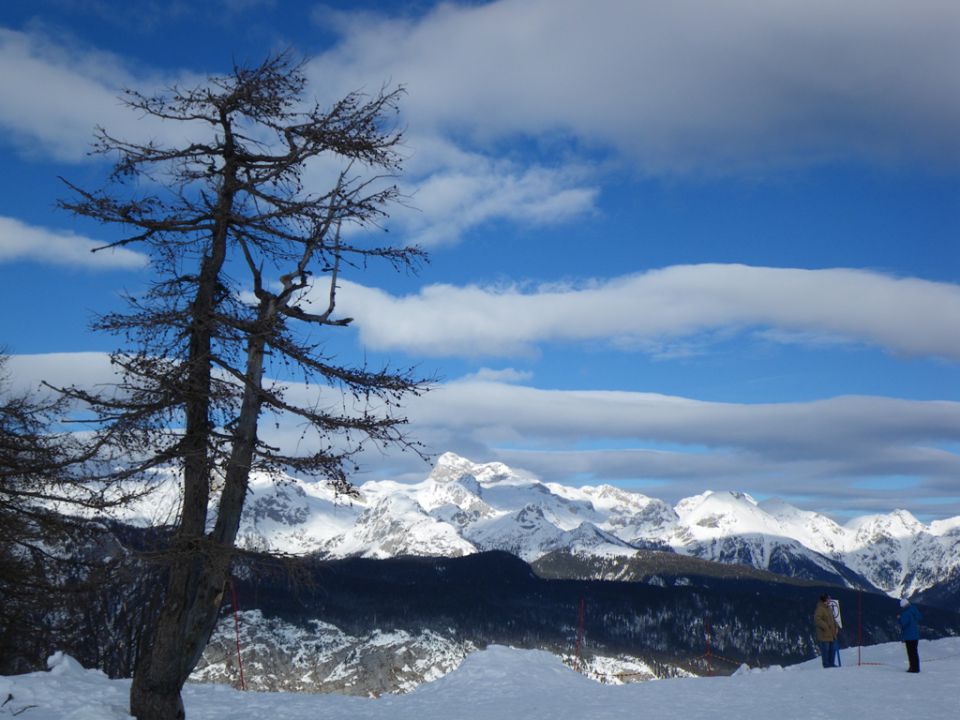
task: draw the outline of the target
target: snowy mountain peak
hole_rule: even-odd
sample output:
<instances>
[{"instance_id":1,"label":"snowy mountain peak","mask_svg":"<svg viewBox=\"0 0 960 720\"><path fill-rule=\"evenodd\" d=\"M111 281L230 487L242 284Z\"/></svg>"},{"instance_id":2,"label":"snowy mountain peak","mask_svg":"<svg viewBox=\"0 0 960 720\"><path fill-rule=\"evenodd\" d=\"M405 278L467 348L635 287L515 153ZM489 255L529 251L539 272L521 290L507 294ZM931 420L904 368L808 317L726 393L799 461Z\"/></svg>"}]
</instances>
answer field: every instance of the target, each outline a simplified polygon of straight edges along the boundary
<instances>
[{"instance_id":1,"label":"snowy mountain peak","mask_svg":"<svg viewBox=\"0 0 960 720\"><path fill-rule=\"evenodd\" d=\"M811 511L802 510L778 498L771 498L761 502L758 507L774 517L782 528L785 535L797 540L807 547L831 557L850 550L852 545L851 539L843 527L824 515Z\"/></svg>"},{"instance_id":2,"label":"snowy mountain peak","mask_svg":"<svg viewBox=\"0 0 960 720\"><path fill-rule=\"evenodd\" d=\"M779 530L775 519L759 507L757 502L748 494L736 492L718 492L708 491L702 494L681 500L675 508L677 514L685 523L705 528L713 528L724 531L731 531L735 529L740 532L765 532Z\"/></svg>"},{"instance_id":3,"label":"snowy mountain peak","mask_svg":"<svg viewBox=\"0 0 960 720\"><path fill-rule=\"evenodd\" d=\"M757 507L758 503L747 493L732 491L714 492L716 491L708 490L703 493L680 500L675 507L678 514L682 517L703 507L710 507L716 510L725 508L727 512L736 512L740 509L747 509Z\"/></svg>"},{"instance_id":4,"label":"snowy mountain peak","mask_svg":"<svg viewBox=\"0 0 960 720\"><path fill-rule=\"evenodd\" d=\"M449 480L439 481L430 477L422 486L422 492L418 493L419 502L425 510L430 511L445 505L452 505L468 512L475 512L485 515L491 514L492 510L482 499L483 488L473 475L465 475L456 480Z\"/></svg>"},{"instance_id":5,"label":"snowy mountain peak","mask_svg":"<svg viewBox=\"0 0 960 720\"><path fill-rule=\"evenodd\" d=\"M596 487L585 487L580 490L588 495L595 506L599 509L625 509L641 510L653 502L660 502L643 494L604 484Z\"/></svg>"},{"instance_id":6,"label":"snowy mountain peak","mask_svg":"<svg viewBox=\"0 0 960 720\"><path fill-rule=\"evenodd\" d=\"M890 513L865 516L851 520L846 527L855 530L858 536L881 535L893 538L903 538L910 537L920 532L926 531L926 527L907 510L899 509Z\"/></svg>"},{"instance_id":7,"label":"snowy mountain peak","mask_svg":"<svg viewBox=\"0 0 960 720\"><path fill-rule=\"evenodd\" d=\"M933 521L929 527L931 534L938 536L955 535L960 536L960 516L941 520Z\"/></svg>"},{"instance_id":8,"label":"snowy mountain peak","mask_svg":"<svg viewBox=\"0 0 960 720\"><path fill-rule=\"evenodd\" d=\"M484 484L493 483L503 479L517 476L517 474L504 464L499 462L481 463L475 463L454 453L448 452L441 455L437 460L433 469L428 478L438 483L456 481L469 476Z\"/></svg>"}]
</instances>

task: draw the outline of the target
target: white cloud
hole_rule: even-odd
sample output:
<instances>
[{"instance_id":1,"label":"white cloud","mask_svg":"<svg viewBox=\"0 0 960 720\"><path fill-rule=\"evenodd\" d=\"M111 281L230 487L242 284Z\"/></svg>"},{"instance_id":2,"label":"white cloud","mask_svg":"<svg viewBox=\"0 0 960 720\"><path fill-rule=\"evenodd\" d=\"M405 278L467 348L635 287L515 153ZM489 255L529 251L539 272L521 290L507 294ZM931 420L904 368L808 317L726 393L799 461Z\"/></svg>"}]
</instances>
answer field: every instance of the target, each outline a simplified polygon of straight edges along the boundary
<instances>
[{"instance_id":1,"label":"white cloud","mask_svg":"<svg viewBox=\"0 0 960 720\"><path fill-rule=\"evenodd\" d=\"M670 502L708 489L746 491L760 495L801 496L794 501L804 507L832 512L888 511L897 506L928 514L925 498L950 495L960 468L960 455L936 447L960 437L960 403L901 400L881 397L837 397L811 402L755 404L718 403L650 393L547 390L469 376L440 386L422 398L409 400L403 409L412 421L408 432L435 453L451 450L478 461L498 460L535 473L545 480L570 484L612 483L634 488ZM412 457L397 454L387 457L368 455L363 460L373 475L421 480L426 470ZM902 492L883 489L883 482L869 489L855 486L857 480L915 477L917 485L906 498ZM960 513L960 503L935 508L934 514Z\"/></svg>"},{"instance_id":2,"label":"white cloud","mask_svg":"<svg viewBox=\"0 0 960 720\"><path fill-rule=\"evenodd\" d=\"M906 506L925 513L924 498L950 494L960 468L960 455L937 447L960 438L960 402L916 401L879 397L838 397L810 402L754 404L716 403L650 393L548 390L469 378L447 384L406 406L413 436L424 441L433 452L452 450L478 460L498 460L534 472L546 480L576 484L609 482L647 490L648 494L673 502L708 488L746 491L763 495L802 495L801 506L833 512L883 510ZM908 496L879 488L854 488L854 480L905 477L915 477L918 486ZM938 508L937 513L960 512L960 504Z\"/></svg>"},{"instance_id":3,"label":"white cloud","mask_svg":"<svg viewBox=\"0 0 960 720\"><path fill-rule=\"evenodd\" d=\"M600 175L585 172L592 149L613 149L643 173L746 172L850 158L882 163L928 159L955 166L960 156L953 129L960 124L960 78L951 70L960 64L960 5L940 0L917 0L907 12L893 0L791 3L703 3L684 0L667 4L565 0L502 0L478 5L441 4L421 16L390 18L370 13L322 12L326 25L342 33L340 42L308 65L312 91L329 101L357 89L376 90L385 82L403 83L410 90L403 103L403 122L414 131L405 185L415 211L398 207L390 224L409 239L429 247L456 242L469 230L498 219L537 225L570 221L595 211ZM136 68L118 56L82 47L65 38L0 29L0 95L0 126L22 149L72 161L83 160L97 123L121 137L182 142L192 129L131 114L118 99L125 86L148 90L200 78ZM522 139L523 149L503 142Z\"/></svg>"},{"instance_id":4,"label":"white cloud","mask_svg":"<svg viewBox=\"0 0 960 720\"><path fill-rule=\"evenodd\" d=\"M103 126L114 136L131 140L153 139L161 143L183 141L192 130L183 123L163 122L129 110L120 99L126 87L146 93L179 82L194 84L197 78L130 71L123 60L111 54L87 48L76 48L65 38L52 39L45 36L0 28L0 66L5 70L0 75L0 126L6 130L6 139L17 143L25 152L49 155L59 160L77 162L87 159L96 126Z\"/></svg>"},{"instance_id":5,"label":"white cloud","mask_svg":"<svg viewBox=\"0 0 960 720\"><path fill-rule=\"evenodd\" d=\"M0 28L0 64L6 69L0 76L0 94L5 100L0 106L0 123L17 138L28 141L33 147L38 142L43 144L45 150L59 159L78 160L83 158L91 142L94 126L107 123L115 115L120 84L125 77L113 64L103 62L104 55L84 63L78 58L67 58L63 52L40 38Z\"/></svg>"},{"instance_id":6,"label":"white cloud","mask_svg":"<svg viewBox=\"0 0 960 720\"><path fill-rule=\"evenodd\" d=\"M10 355L4 369L15 392L30 392L38 390L44 381L58 388L73 385L88 389L117 381L117 377L106 353L96 352L65 352L28 355Z\"/></svg>"},{"instance_id":7,"label":"white cloud","mask_svg":"<svg viewBox=\"0 0 960 720\"><path fill-rule=\"evenodd\" d=\"M135 141L149 139L168 144L182 143L207 127L158 120L126 108L120 98L127 87L147 93L176 84L187 86L201 82L199 77L167 75L131 70L123 59L105 52L55 42L43 35L0 29L0 64L8 71L0 74L0 127L7 129L7 137L26 153L43 154L74 163L86 159L98 124L114 136ZM584 169L570 162L556 166L528 165L459 149L451 140L427 134L408 139L410 154L403 190L410 196L409 207L394 207L391 226L408 235L407 240L427 247L457 242L464 233L491 220L504 219L535 225L556 224L592 211L599 189L587 181ZM327 190L336 170L315 164L308 169L308 186L321 192Z\"/></svg>"},{"instance_id":8,"label":"white cloud","mask_svg":"<svg viewBox=\"0 0 960 720\"><path fill-rule=\"evenodd\" d=\"M515 383L520 383L532 379L532 373L528 371L522 371L511 368L496 369L486 368L481 369L462 378L462 380L468 380L488 382Z\"/></svg>"},{"instance_id":9,"label":"white cloud","mask_svg":"<svg viewBox=\"0 0 960 720\"><path fill-rule=\"evenodd\" d=\"M832 515L882 513L905 507L918 515L932 514L937 517L960 515L960 505L949 482L958 465L958 458L946 458L937 467L924 462L922 449L906 453L903 464L915 472L916 485L906 495L902 489L873 486L868 490L855 486L858 473L865 479L896 478L891 469L877 471L857 456L848 465L824 461L817 458L772 462L752 454L731 452L690 453L635 449L566 451L499 449L485 452L484 460L499 460L515 467L527 469L543 478L576 485L606 483L623 486L672 503L705 490L747 492L756 496L774 496L789 498L798 506Z\"/></svg>"},{"instance_id":10,"label":"white cloud","mask_svg":"<svg viewBox=\"0 0 960 720\"><path fill-rule=\"evenodd\" d=\"M442 4L421 17L379 18L370 13L340 14L334 26L344 33L340 44L313 62L314 81L332 97L360 87L377 88L386 72L409 88L407 107L411 126L488 143L517 134L535 137L570 135L589 144L616 148L638 162L643 172L668 174L693 171L728 172L807 164L852 157L882 163L924 159L955 166L960 159L954 131L960 122L960 51L960 5L949 0L918 0L907 6L895 0L781 2L677 0L669 3L593 2L586 0L504 0L481 4Z\"/></svg>"},{"instance_id":11,"label":"white cloud","mask_svg":"<svg viewBox=\"0 0 960 720\"><path fill-rule=\"evenodd\" d=\"M814 270L709 264L674 267L569 287L552 285L532 288L429 285L416 294L397 298L382 291L344 282L338 303L343 312L355 318L365 344L376 349L400 349L424 355L477 357L529 354L546 341L584 342L597 341L664 354L664 342L698 337L705 333L749 328L774 329L792 342L835 342L839 339L882 347L893 353L960 360L960 336L954 331L955 319L960 316L960 286L853 269ZM782 336L769 332L765 337L774 341Z\"/></svg>"},{"instance_id":12,"label":"white cloud","mask_svg":"<svg viewBox=\"0 0 960 720\"><path fill-rule=\"evenodd\" d=\"M464 233L489 221L503 219L536 226L559 224L593 212L599 188L588 183L586 170L572 165L563 167L525 166L503 159L496 160L480 154L467 152L439 138L420 136L407 141L413 153L406 166L408 170L402 184L411 207L392 212L391 225L398 226L412 242L428 247L456 242Z\"/></svg>"},{"instance_id":13,"label":"white cloud","mask_svg":"<svg viewBox=\"0 0 960 720\"><path fill-rule=\"evenodd\" d=\"M47 264L75 266L93 269L136 269L148 264L148 258L144 255L125 248L116 248L92 252L96 248L103 247L103 243L66 231L31 226L13 218L0 216L0 263L16 261L28 261Z\"/></svg>"},{"instance_id":14,"label":"white cloud","mask_svg":"<svg viewBox=\"0 0 960 720\"><path fill-rule=\"evenodd\" d=\"M659 394L618 391L574 391L544 390L520 385L467 379L449 383L409 407L416 422L455 430L468 429L477 437L506 428L531 442L543 437L558 446L569 447L581 441L603 438L676 444L692 448L735 449L761 454L771 459L830 458L842 462L859 447L890 448L924 442L950 442L960 439L960 403L943 401L913 401L888 398L851 396L809 402L752 404L709 402Z\"/></svg>"}]
</instances>

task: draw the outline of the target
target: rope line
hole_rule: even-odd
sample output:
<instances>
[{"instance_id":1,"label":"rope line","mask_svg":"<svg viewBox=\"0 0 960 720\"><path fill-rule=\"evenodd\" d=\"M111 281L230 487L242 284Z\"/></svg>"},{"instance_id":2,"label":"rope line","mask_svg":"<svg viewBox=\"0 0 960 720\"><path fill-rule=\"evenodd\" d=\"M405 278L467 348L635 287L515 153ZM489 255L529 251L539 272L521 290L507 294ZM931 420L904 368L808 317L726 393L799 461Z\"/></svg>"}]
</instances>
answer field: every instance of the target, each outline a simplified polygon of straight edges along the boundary
<instances>
[{"instance_id":1,"label":"rope line","mask_svg":"<svg viewBox=\"0 0 960 720\"><path fill-rule=\"evenodd\" d=\"M924 658L923 661L926 663L931 662L935 662L960 657L960 653L956 654L941 657L928 659Z\"/></svg>"},{"instance_id":2,"label":"rope line","mask_svg":"<svg viewBox=\"0 0 960 720\"><path fill-rule=\"evenodd\" d=\"M584 629L585 615L585 599L581 596L579 607L579 624L575 652L576 659L578 666L582 665L581 654L581 647Z\"/></svg>"},{"instance_id":3,"label":"rope line","mask_svg":"<svg viewBox=\"0 0 960 720\"><path fill-rule=\"evenodd\" d=\"M953 659L960 657L960 654L954 654L941 657L931 658L921 658L924 664L932 662L935 662ZM896 667L898 666L891 663L879 662L861 662L860 665L869 666L879 666Z\"/></svg>"},{"instance_id":4,"label":"rope line","mask_svg":"<svg viewBox=\"0 0 960 720\"><path fill-rule=\"evenodd\" d=\"M701 659L705 659L709 660L716 659L724 661L733 665L739 666L745 664L751 666L745 661L739 661L727 658L726 657L710 653L694 658L696 660Z\"/></svg>"}]
</instances>

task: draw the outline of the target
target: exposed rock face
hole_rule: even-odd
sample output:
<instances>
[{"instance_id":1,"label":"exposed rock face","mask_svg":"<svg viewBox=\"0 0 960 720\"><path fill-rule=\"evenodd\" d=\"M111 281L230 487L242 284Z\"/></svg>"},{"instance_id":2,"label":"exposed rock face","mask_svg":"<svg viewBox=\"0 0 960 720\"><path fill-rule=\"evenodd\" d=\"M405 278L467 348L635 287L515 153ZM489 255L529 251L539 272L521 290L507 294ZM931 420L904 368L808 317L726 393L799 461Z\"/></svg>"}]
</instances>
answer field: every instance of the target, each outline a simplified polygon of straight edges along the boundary
<instances>
[{"instance_id":1,"label":"exposed rock face","mask_svg":"<svg viewBox=\"0 0 960 720\"><path fill-rule=\"evenodd\" d=\"M265 691L332 692L349 695L378 696L384 693L407 692L419 685L442 676L455 669L476 646L469 642L457 643L427 629L416 636L401 630L387 633L376 630L361 636L348 635L332 625L315 620L301 626L265 616L258 610L239 612L240 648L245 684L248 689ZM215 682L239 686L240 678L234 617L228 616L221 621L191 678L194 682Z\"/></svg>"}]
</instances>

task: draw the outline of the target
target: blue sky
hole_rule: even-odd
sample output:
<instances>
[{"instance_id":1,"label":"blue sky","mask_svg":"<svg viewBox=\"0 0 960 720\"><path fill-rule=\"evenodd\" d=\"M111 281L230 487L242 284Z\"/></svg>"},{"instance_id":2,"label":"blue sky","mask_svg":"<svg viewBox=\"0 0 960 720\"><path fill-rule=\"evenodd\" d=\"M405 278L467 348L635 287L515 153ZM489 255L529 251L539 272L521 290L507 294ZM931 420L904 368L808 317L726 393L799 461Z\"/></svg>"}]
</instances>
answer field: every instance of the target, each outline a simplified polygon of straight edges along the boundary
<instances>
[{"instance_id":1,"label":"blue sky","mask_svg":"<svg viewBox=\"0 0 960 720\"><path fill-rule=\"evenodd\" d=\"M960 514L960 75L960 4L942 1L771 2L508 0L466 3L225 0L121 3L107 0L9 0L0 7L0 154L0 272L3 278L0 341L9 349L13 381L27 387L41 379L98 382L116 340L86 330L93 313L116 307L120 291L142 288L147 278L141 254L91 255L88 249L115 236L56 210L61 175L82 186L98 187L107 166L85 154L97 123L119 136L176 138L176 130L147 125L116 102L122 87L152 89L193 82L288 47L308 58L309 92L327 103L352 90L404 85L405 189L412 207L395 207L386 226L398 242L420 243L431 259L415 276L378 268L344 278L339 303L357 324L328 341L340 354L416 366L439 379L433 392L407 406L412 431L434 452L455 451L477 461L500 460L560 483L611 483L671 501L712 488L781 498L837 517L907 508L925 520ZM428 469L407 456L369 454L359 477L422 478ZM279 428L277 442L289 441L297 431Z\"/></svg>"}]
</instances>

